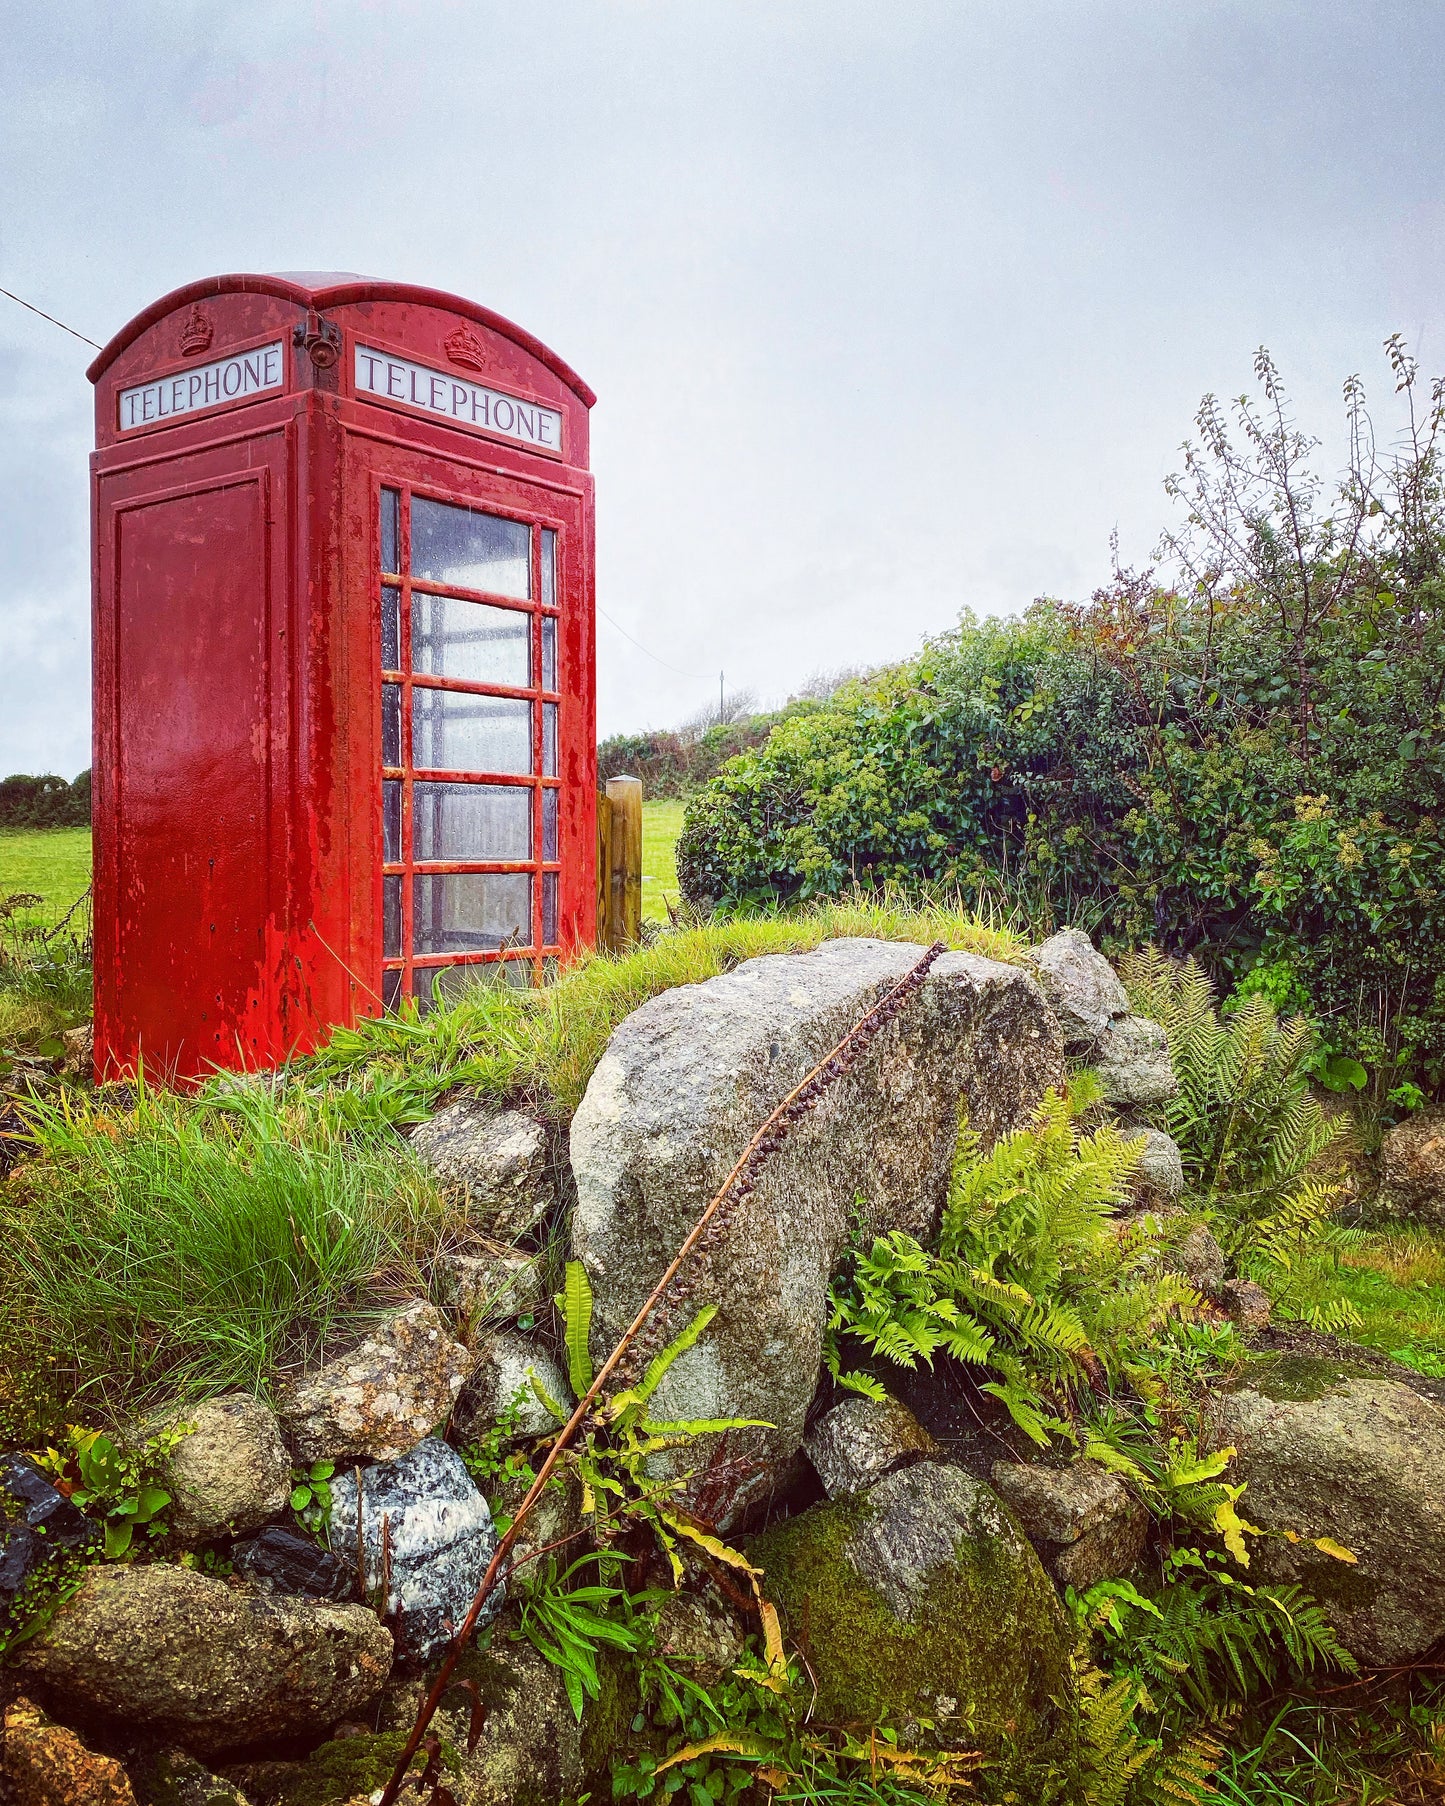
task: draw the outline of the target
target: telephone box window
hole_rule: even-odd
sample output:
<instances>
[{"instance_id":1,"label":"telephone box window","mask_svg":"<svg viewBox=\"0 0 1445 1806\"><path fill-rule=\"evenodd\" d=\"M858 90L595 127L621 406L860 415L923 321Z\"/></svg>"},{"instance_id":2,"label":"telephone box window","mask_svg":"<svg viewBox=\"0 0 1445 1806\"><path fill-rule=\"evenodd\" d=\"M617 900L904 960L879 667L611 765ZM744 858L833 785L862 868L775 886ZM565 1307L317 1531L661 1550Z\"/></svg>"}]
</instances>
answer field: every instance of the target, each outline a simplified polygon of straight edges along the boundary
<instances>
[{"instance_id":1,"label":"telephone box window","mask_svg":"<svg viewBox=\"0 0 1445 1806\"><path fill-rule=\"evenodd\" d=\"M555 617L544 616L541 623L542 639L542 689L554 693L557 689L557 622Z\"/></svg>"},{"instance_id":2,"label":"telephone box window","mask_svg":"<svg viewBox=\"0 0 1445 1806\"><path fill-rule=\"evenodd\" d=\"M412 690L413 764L419 769L530 775L532 768L532 705L529 701L419 686Z\"/></svg>"},{"instance_id":3,"label":"telephone box window","mask_svg":"<svg viewBox=\"0 0 1445 1806\"><path fill-rule=\"evenodd\" d=\"M398 875L390 874L383 877L383 941L384 957L393 958L400 957L402 949L402 878Z\"/></svg>"},{"instance_id":4,"label":"telephone box window","mask_svg":"<svg viewBox=\"0 0 1445 1806\"><path fill-rule=\"evenodd\" d=\"M380 526L381 570L386 573L399 573L399 494L396 490L383 488L380 493Z\"/></svg>"},{"instance_id":5,"label":"telephone box window","mask_svg":"<svg viewBox=\"0 0 1445 1806\"><path fill-rule=\"evenodd\" d=\"M531 683L531 613L416 591L412 604L412 659L414 672L482 684L528 689Z\"/></svg>"},{"instance_id":6,"label":"telephone box window","mask_svg":"<svg viewBox=\"0 0 1445 1806\"><path fill-rule=\"evenodd\" d=\"M416 861L449 862L473 859L520 862L532 860L532 791L530 787L417 781L413 791L414 856Z\"/></svg>"},{"instance_id":7,"label":"telephone box window","mask_svg":"<svg viewBox=\"0 0 1445 1806\"><path fill-rule=\"evenodd\" d=\"M413 953L421 956L465 952L495 951L507 946L528 947L532 939L532 877L526 873L446 873L415 876L414 933Z\"/></svg>"},{"instance_id":8,"label":"telephone box window","mask_svg":"<svg viewBox=\"0 0 1445 1806\"><path fill-rule=\"evenodd\" d=\"M383 670L390 672L398 671L401 665L400 644L400 592L396 587L384 586L382 590L382 612L381 645Z\"/></svg>"},{"instance_id":9,"label":"telephone box window","mask_svg":"<svg viewBox=\"0 0 1445 1806\"><path fill-rule=\"evenodd\" d=\"M401 686L394 684L384 684L382 688L382 760L384 765L392 768L399 767L402 761L401 730Z\"/></svg>"},{"instance_id":10,"label":"telephone box window","mask_svg":"<svg viewBox=\"0 0 1445 1806\"><path fill-rule=\"evenodd\" d=\"M543 703L543 739L542 776L554 778L558 776L558 705L554 703Z\"/></svg>"},{"instance_id":11,"label":"telephone box window","mask_svg":"<svg viewBox=\"0 0 1445 1806\"><path fill-rule=\"evenodd\" d=\"M558 864L560 837L559 736L557 600L557 530L401 490L393 512L382 490L378 583L382 704L383 994L394 1008L409 995L422 1010L454 998L471 983L533 983L559 946L561 885Z\"/></svg>"},{"instance_id":12,"label":"telephone box window","mask_svg":"<svg viewBox=\"0 0 1445 1806\"><path fill-rule=\"evenodd\" d=\"M541 598L544 607L556 607L556 530L548 528L541 532Z\"/></svg>"},{"instance_id":13,"label":"telephone box window","mask_svg":"<svg viewBox=\"0 0 1445 1806\"><path fill-rule=\"evenodd\" d=\"M531 597L531 529L524 523L416 496L412 508L412 576L417 579L524 600Z\"/></svg>"},{"instance_id":14,"label":"telephone box window","mask_svg":"<svg viewBox=\"0 0 1445 1806\"><path fill-rule=\"evenodd\" d=\"M383 856L387 863L398 863L402 857L402 783L397 780L386 780L383 784Z\"/></svg>"}]
</instances>

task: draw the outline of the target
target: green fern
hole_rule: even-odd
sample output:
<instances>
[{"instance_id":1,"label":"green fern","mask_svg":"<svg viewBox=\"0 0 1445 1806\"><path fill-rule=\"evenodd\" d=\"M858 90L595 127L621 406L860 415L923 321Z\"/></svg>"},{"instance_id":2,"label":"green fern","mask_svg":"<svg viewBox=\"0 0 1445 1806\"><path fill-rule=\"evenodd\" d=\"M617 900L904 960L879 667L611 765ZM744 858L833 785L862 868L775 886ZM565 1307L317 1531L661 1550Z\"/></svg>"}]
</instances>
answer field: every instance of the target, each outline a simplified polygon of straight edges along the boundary
<instances>
[{"instance_id":1,"label":"green fern","mask_svg":"<svg viewBox=\"0 0 1445 1806\"><path fill-rule=\"evenodd\" d=\"M908 1368L931 1363L940 1352L989 1371L982 1388L1002 1403L1020 1429L1041 1447L1075 1434L1074 1421L1099 1389L1130 1382L1141 1346L1174 1314L1197 1306L1198 1298L1182 1277L1160 1269L1156 1227L1117 1232L1114 1217L1138 1155L1137 1144L1112 1125L1081 1134L1076 1117L1097 1095L1087 1081L1065 1095L1049 1092L1031 1126L1004 1137L985 1154L966 1123L962 1126L936 1252L897 1230L853 1251L832 1286L825 1360L840 1384L875 1398L883 1391L875 1376L848 1366L843 1355L856 1344L878 1360Z\"/></svg>"},{"instance_id":2,"label":"green fern","mask_svg":"<svg viewBox=\"0 0 1445 1806\"><path fill-rule=\"evenodd\" d=\"M582 1261L573 1260L566 1263L563 1298L560 1302L564 1323L564 1337L570 1384L579 1400L592 1385L594 1374L589 1345L594 1296Z\"/></svg>"},{"instance_id":3,"label":"green fern","mask_svg":"<svg viewBox=\"0 0 1445 1806\"><path fill-rule=\"evenodd\" d=\"M1128 956L1119 969L1133 1009L1163 1025L1179 1087L1178 1096L1160 1107L1159 1122L1181 1147L1188 1189L1216 1214L1228 1249L1288 1270L1317 1238L1342 1194L1349 1132L1343 1118L1327 1116L1310 1092L1307 1064L1315 1046L1312 1028L1301 1017L1281 1021L1266 998L1251 995L1227 1019L1220 1016L1210 979L1192 959L1178 965L1152 949Z\"/></svg>"}]
</instances>

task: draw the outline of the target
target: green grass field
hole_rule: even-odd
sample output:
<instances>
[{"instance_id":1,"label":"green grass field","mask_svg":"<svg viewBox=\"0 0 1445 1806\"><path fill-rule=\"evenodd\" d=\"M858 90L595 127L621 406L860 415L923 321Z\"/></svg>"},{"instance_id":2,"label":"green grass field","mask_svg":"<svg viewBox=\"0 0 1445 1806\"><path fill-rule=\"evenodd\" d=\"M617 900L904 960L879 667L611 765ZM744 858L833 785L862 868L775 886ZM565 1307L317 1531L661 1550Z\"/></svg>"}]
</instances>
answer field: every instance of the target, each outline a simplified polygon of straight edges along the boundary
<instances>
[{"instance_id":1,"label":"green grass field","mask_svg":"<svg viewBox=\"0 0 1445 1806\"><path fill-rule=\"evenodd\" d=\"M0 830L0 899L18 892L40 894L45 901L26 919L53 922L69 908L90 881L91 848L89 831L77 828L29 830ZM644 803L644 846L643 911L645 919L666 921L665 897L675 903L678 895L674 849L681 830L684 805L676 800Z\"/></svg>"},{"instance_id":2,"label":"green grass field","mask_svg":"<svg viewBox=\"0 0 1445 1806\"><path fill-rule=\"evenodd\" d=\"M44 900L34 910L20 913L21 922L51 924L63 916L91 882L91 834L87 828L51 828L47 829L0 829L0 901L19 892L38 895Z\"/></svg>"},{"instance_id":3,"label":"green grass field","mask_svg":"<svg viewBox=\"0 0 1445 1806\"><path fill-rule=\"evenodd\" d=\"M676 905L679 896L674 851L682 826L685 804L679 801L659 800L643 804L643 862L642 911L644 919L664 922L668 919L665 899Z\"/></svg>"}]
</instances>

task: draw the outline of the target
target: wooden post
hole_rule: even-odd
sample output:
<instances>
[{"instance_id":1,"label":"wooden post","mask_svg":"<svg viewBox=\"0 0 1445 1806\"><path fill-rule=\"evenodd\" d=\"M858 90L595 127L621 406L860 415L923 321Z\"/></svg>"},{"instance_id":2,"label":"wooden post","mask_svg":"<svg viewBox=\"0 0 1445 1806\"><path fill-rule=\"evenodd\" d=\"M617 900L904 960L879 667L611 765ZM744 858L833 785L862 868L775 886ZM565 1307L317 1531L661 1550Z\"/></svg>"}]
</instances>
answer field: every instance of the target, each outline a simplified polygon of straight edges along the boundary
<instances>
[{"instance_id":1,"label":"wooden post","mask_svg":"<svg viewBox=\"0 0 1445 1806\"><path fill-rule=\"evenodd\" d=\"M614 953L624 953L639 943L641 935L642 817L643 787L640 778L620 777L607 780L605 795L599 795L599 857L598 946Z\"/></svg>"},{"instance_id":2,"label":"wooden post","mask_svg":"<svg viewBox=\"0 0 1445 1806\"><path fill-rule=\"evenodd\" d=\"M600 952L610 951L611 845L612 825L612 804L604 789L599 789L597 796L596 919L596 947Z\"/></svg>"}]
</instances>

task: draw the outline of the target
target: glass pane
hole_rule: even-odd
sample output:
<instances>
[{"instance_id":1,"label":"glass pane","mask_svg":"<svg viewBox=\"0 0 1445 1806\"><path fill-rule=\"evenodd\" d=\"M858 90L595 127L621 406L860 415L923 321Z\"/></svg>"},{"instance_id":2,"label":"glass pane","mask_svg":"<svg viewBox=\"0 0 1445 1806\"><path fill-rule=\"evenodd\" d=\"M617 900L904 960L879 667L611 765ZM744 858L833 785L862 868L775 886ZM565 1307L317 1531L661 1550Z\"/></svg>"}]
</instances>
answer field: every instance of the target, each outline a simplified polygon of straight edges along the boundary
<instances>
[{"instance_id":1,"label":"glass pane","mask_svg":"<svg viewBox=\"0 0 1445 1806\"><path fill-rule=\"evenodd\" d=\"M413 671L465 681L527 688L532 683L530 646L531 616L527 613L413 591L411 615Z\"/></svg>"},{"instance_id":2,"label":"glass pane","mask_svg":"<svg viewBox=\"0 0 1445 1806\"><path fill-rule=\"evenodd\" d=\"M413 943L416 955L494 950L505 944L520 947L531 946L532 878L528 873L419 874L415 875Z\"/></svg>"},{"instance_id":3,"label":"glass pane","mask_svg":"<svg viewBox=\"0 0 1445 1806\"><path fill-rule=\"evenodd\" d=\"M383 850L385 863L398 863L402 857L402 783L398 780L383 781Z\"/></svg>"},{"instance_id":4,"label":"glass pane","mask_svg":"<svg viewBox=\"0 0 1445 1806\"><path fill-rule=\"evenodd\" d=\"M383 958L400 958L402 953L402 878L399 874L383 876Z\"/></svg>"},{"instance_id":5,"label":"glass pane","mask_svg":"<svg viewBox=\"0 0 1445 1806\"><path fill-rule=\"evenodd\" d=\"M530 598L530 529L525 523L413 496L411 514L411 564L414 577L525 600Z\"/></svg>"},{"instance_id":6,"label":"glass pane","mask_svg":"<svg viewBox=\"0 0 1445 1806\"><path fill-rule=\"evenodd\" d=\"M555 945L558 940L558 873L549 872L542 875L542 887L543 941L545 945Z\"/></svg>"},{"instance_id":7,"label":"glass pane","mask_svg":"<svg viewBox=\"0 0 1445 1806\"><path fill-rule=\"evenodd\" d=\"M418 687L412 691L413 764L418 768L526 775L531 771L532 704L524 700L490 697Z\"/></svg>"},{"instance_id":8,"label":"glass pane","mask_svg":"<svg viewBox=\"0 0 1445 1806\"><path fill-rule=\"evenodd\" d=\"M543 742L542 775L548 777L558 777L558 705L554 703L543 703Z\"/></svg>"},{"instance_id":9,"label":"glass pane","mask_svg":"<svg viewBox=\"0 0 1445 1806\"><path fill-rule=\"evenodd\" d=\"M396 573L400 571L398 522L399 518L399 491L383 488L380 493L380 528L381 568L383 572Z\"/></svg>"},{"instance_id":10,"label":"glass pane","mask_svg":"<svg viewBox=\"0 0 1445 1806\"><path fill-rule=\"evenodd\" d=\"M383 684L382 689L382 762L384 766L397 767L401 766L401 687L394 684Z\"/></svg>"},{"instance_id":11,"label":"glass pane","mask_svg":"<svg viewBox=\"0 0 1445 1806\"><path fill-rule=\"evenodd\" d=\"M400 591L394 587L383 586L381 598L381 662L383 670L392 671L400 670Z\"/></svg>"},{"instance_id":12,"label":"glass pane","mask_svg":"<svg viewBox=\"0 0 1445 1806\"><path fill-rule=\"evenodd\" d=\"M542 638L542 688L547 691L557 691L557 622L555 617L543 617L541 626Z\"/></svg>"},{"instance_id":13,"label":"glass pane","mask_svg":"<svg viewBox=\"0 0 1445 1806\"><path fill-rule=\"evenodd\" d=\"M558 850L559 792L553 788L542 791L543 860L554 860L559 857Z\"/></svg>"},{"instance_id":14,"label":"glass pane","mask_svg":"<svg viewBox=\"0 0 1445 1806\"><path fill-rule=\"evenodd\" d=\"M400 969L392 969L384 972L382 976L382 999L384 1010L395 1010L399 1005L403 975Z\"/></svg>"},{"instance_id":15,"label":"glass pane","mask_svg":"<svg viewBox=\"0 0 1445 1806\"><path fill-rule=\"evenodd\" d=\"M449 861L480 860L530 861L532 857L532 791L527 787L416 782L413 789L413 856L416 861L445 860Z\"/></svg>"},{"instance_id":16,"label":"glass pane","mask_svg":"<svg viewBox=\"0 0 1445 1806\"><path fill-rule=\"evenodd\" d=\"M556 606L556 532L552 529L543 529L541 549L541 581L542 600L545 606Z\"/></svg>"}]
</instances>

